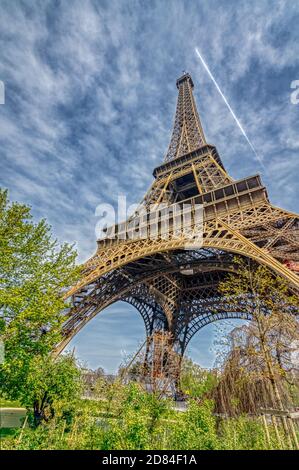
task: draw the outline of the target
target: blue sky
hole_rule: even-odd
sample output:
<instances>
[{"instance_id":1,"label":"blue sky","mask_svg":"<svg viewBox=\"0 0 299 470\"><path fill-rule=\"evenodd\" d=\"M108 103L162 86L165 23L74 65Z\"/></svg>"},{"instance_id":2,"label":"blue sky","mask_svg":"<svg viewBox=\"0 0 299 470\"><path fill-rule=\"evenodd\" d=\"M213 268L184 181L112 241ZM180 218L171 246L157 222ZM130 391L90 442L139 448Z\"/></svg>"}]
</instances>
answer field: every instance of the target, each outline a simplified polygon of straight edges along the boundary
<instances>
[{"instance_id":1,"label":"blue sky","mask_svg":"<svg viewBox=\"0 0 299 470\"><path fill-rule=\"evenodd\" d=\"M298 187L297 183L299 142L298 131L299 105L291 104L291 82L299 78L299 3L292 1L167 0L153 1L122 0L36 1L0 0L0 80L4 81L6 103L0 107L0 185L9 189L11 198L31 204L35 218L46 217L60 241L76 242L80 262L86 260L95 250L95 207L102 202L115 203L118 194L126 195L130 203L139 202L152 180L152 171L163 159L170 137L177 96L175 81L184 69L191 73L195 84L195 96L208 142L215 144L230 174L236 179L261 172L273 203L294 211L298 210ZM142 320L133 308L119 302L97 316L74 340L77 355L93 367L101 365L110 371L115 370L123 354L135 350L145 334ZM210 351L216 326L208 326L191 341L189 354L204 366L212 365L214 354ZM195 46L199 49L263 161L262 167L245 140L195 53Z\"/></svg>"}]
</instances>

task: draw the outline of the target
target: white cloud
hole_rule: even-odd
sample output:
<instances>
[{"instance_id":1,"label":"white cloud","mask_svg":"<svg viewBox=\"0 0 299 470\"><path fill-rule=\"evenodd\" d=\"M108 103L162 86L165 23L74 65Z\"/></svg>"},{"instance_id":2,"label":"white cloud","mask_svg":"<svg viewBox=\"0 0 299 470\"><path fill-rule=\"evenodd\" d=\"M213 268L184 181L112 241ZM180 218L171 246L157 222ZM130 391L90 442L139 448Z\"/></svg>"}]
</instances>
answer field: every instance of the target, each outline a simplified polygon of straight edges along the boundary
<instances>
[{"instance_id":1,"label":"white cloud","mask_svg":"<svg viewBox=\"0 0 299 470\"><path fill-rule=\"evenodd\" d=\"M298 78L299 52L298 28L299 8L297 2L277 1L274 9L272 1L233 2L225 1L120 2L115 0L106 3L90 0L54 3L50 1L1 2L0 29L0 79L6 84L6 104L0 107L0 184L10 189L11 197L31 204L36 217L46 216L59 240L76 241L81 261L93 253L95 248L94 227L96 221L94 210L98 203L115 201L118 193L127 194L130 203L139 201L151 183L153 167L160 164L168 146L176 102L175 80L185 68L192 74L195 84L195 93L208 141L216 145L227 168L234 178L242 177L261 171L257 161L194 54L195 46L199 48L253 143L263 158L267 170L262 172L274 203L295 211L298 199L296 175L298 171L297 154L299 145L297 134L299 106L291 105L289 95L291 81Z\"/></svg>"}]
</instances>

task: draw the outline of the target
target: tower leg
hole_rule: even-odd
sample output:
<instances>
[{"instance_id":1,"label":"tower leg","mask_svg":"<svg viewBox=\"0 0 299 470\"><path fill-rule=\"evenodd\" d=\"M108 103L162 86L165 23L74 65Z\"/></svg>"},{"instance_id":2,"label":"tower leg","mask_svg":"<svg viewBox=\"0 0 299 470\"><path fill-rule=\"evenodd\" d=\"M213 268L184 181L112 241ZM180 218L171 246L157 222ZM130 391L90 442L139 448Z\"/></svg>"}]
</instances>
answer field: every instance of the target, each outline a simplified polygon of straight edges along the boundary
<instances>
[{"instance_id":1,"label":"tower leg","mask_svg":"<svg viewBox=\"0 0 299 470\"><path fill-rule=\"evenodd\" d=\"M158 330L148 337L146 346L141 379L148 391L155 393L162 397L163 396L175 397L179 386L179 374L181 361L179 354L175 352L173 345L173 339L172 334L168 331Z\"/></svg>"}]
</instances>

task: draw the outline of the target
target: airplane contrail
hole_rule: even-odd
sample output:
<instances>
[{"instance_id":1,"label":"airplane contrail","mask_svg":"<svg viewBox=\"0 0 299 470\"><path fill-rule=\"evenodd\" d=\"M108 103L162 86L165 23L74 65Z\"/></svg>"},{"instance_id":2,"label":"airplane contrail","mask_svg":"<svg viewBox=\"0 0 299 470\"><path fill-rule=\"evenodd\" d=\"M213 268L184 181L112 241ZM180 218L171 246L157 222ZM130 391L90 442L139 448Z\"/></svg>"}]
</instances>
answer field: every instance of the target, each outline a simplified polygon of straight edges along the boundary
<instances>
[{"instance_id":1,"label":"airplane contrail","mask_svg":"<svg viewBox=\"0 0 299 470\"><path fill-rule=\"evenodd\" d=\"M264 165L261 158L258 154L255 148L250 140L247 135L243 127L232 109L223 93L222 92L219 86L206 63L197 48L195 48L195 51L202 63L207 72L224 101L233 117L242 133L255 155L257 159L264 169Z\"/></svg>"}]
</instances>

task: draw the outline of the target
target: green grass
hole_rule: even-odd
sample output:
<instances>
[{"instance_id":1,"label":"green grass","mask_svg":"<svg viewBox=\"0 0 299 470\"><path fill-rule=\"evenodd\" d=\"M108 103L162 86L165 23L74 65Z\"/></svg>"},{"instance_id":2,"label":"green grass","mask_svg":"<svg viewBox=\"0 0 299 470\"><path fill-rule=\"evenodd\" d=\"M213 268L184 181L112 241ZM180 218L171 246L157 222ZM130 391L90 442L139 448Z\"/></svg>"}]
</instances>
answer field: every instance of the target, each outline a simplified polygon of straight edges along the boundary
<instances>
[{"instance_id":1,"label":"green grass","mask_svg":"<svg viewBox=\"0 0 299 470\"><path fill-rule=\"evenodd\" d=\"M7 408L20 408L21 406L21 405L19 401L16 401L8 400L0 398L0 407Z\"/></svg>"},{"instance_id":2,"label":"green grass","mask_svg":"<svg viewBox=\"0 0 299 470\"><path fill-rule=\"evenodd\" d=\"M11 437L13 437L18 429L19 428L0 428L0 438Z\"/></svg>"}]
</instances>

